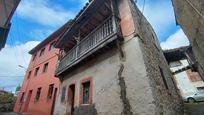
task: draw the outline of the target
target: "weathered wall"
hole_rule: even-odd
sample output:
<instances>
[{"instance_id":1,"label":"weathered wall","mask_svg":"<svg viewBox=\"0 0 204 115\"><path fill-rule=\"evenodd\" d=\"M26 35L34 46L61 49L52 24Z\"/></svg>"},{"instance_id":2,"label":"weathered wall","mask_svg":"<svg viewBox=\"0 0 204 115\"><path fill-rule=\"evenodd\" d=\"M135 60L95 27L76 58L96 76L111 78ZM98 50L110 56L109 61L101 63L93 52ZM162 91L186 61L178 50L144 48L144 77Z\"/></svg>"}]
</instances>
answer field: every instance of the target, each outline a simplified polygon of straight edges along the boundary
<instances>
[{"instance_id":1,"label":"weathered wall","mask_svg":"<svg viewBox=\"0 0 204 115\"><path fill-rule=\"evenodd\" d=\"M115 50L108 51L108 52L90 61L81 67L76 69L66 76L61 86L61 88L65 86L68 88L68 86L74 83L76 88L75 95L75 108L79 107L79 94L80 90L79 85L80 87L80 81L86 78L91 77L93 80L93 102L97 111L99 115L116 115L121 113L122 107L120 100L119 94L120 92L120 88L118 85L118 78L117 74L119 67L118 63L119 57L117 54L116 48ZM61 92L57 101L55 114L58 115L65 115L65 113L70 111L70 107L69 107L67 99L68 98L66 95L66 99L65 103L60 103Z\"/></svg>"},{"instance_id":2,"label":"weathered wall","mask_svg":"<svg viewBox=\"0 0 204 115\"><path fill-rule=\"evenodd\" d=\"M75 109L78 109L80 106L79 102L80 94L80 81L87 78L91 77L93 80L93 105L96 110L98 115L114 115L125 114L129 113L141 115L152 115L152 113L159 114L180 114L180 105L176 105L181 101L175 99L178 98L177 94L171 93L174 91L167 91L164 87L162 79L161 81L161 76L159 72L152 73L146 73L148 72L144 61L142 51L140 47L140 41L138 37L133 37L135 38L130 38L122 44L122 48L125 55L123 59L120 58L118 50L114 49L105 52L99 56L93 59L82 65L78 68L66 75L60 89L60 94L57 100L55 108L55 115L64 115L70 112L70 106L68 103L68 96L66 91L66 97L65 102L61 103L60 101L61 97L61 91L64 86L68 89L69 85L75 84L76 89L75 96ZM170 89L175 86L169 86ZM149 74L155 74L154 76ZM122 68L121 63L123 66ZM154 68L147 68L152 69Z\"/></svg>"},{"instance_id":3,"label":"weathered wall","mask_svg":"<svg viewBox=\"0 0 204 115\"><path fill-rule=\"evenodd\" d=\"M152 89L150 84L149 79L147 75L146 67L143 57L143 53L139 44L139 38L137 37L126 38L125 44L122 46L125 56L125 61L123 62L124 66L124 70L122 75L126 84L127 96L128 99L131 107L131 112L134 114L143 115L141 114L150 115L156 112L156 108L155 101L153 97L153 93L151 89Z\"/></svg>"},{"instance_id":4,"label":"weathered wall","mask_svg":"<svg viewBox=\"0 0 204 115\"><path fill-rule=\"evenodd\" d=\"M163 55L161 47L158 45L159 43L157 38L151 26L145 18L134 4L132 4L132 10L134 21L135 27L136 27L138 31L135 31L135 36L139 36L140 46L142 49L143 55L143 59L144 57L146 68L148 78L149 76L149 81L153 93L154 99L156 106L156 114L182 114L182 102L180 97L176 91L175 86L172 79L172 75L170 71L167 63ZM167 84L167 88L165 88L165 85L164 80L165 80ZM162 71L164 75L164 77L166 79L162 79Z\"/></svg>"},{"instance_id":5,"label":"weathered wall","mask_svg":"<svg viewBox=\"0 0 204 115\"><path fill-rule=\"evenodd\" d=\"M138 113L139 114L151 114L150 111L154 113L155 107L154 103L153 105L154 100L152 96L152 92L146 72L141 50L140 51L139 43L137 38L132 38L123 44L122 47L124 48L125 56L124 62L120 61L120 57L117 49L112 49L105 52L101 55L88 62L81 67L76 69L67 75L61 86L61 88L65 86L68 88L68 86L74 83L76 84L75 102L75 108L79 107L79 91L80 81L88 77L92 77L93 81L93 103L97 111L98 115L116 115L124 113L129 111L134 114ZM68 103L67 95L65 103L60 103L60 99L61 93L57 101L55 115L63 115L70 111ZM126 108L124 103L130 103L130 111ZM121 71L121 64L123 64L123 68ZM127 95L123 95L124 92L128 93ZM124 97L121 98L122 94ZM126 89L127 86L127 91Z\"/></svg>"},{"instance_id":6,"label":"weathered wall","mask_svg":"<svg viewBox=\"0 0 204 115\"><path fill-rule=\"evenodd\" d=\"M200 65L199 69L202 74L203 80L204 78L204 39L204 1L202 0L172 0L173 2L174 9L176 16L177 23L181 26L188 38L191 44L196 58Z\"/></svg>"}]
</instances>

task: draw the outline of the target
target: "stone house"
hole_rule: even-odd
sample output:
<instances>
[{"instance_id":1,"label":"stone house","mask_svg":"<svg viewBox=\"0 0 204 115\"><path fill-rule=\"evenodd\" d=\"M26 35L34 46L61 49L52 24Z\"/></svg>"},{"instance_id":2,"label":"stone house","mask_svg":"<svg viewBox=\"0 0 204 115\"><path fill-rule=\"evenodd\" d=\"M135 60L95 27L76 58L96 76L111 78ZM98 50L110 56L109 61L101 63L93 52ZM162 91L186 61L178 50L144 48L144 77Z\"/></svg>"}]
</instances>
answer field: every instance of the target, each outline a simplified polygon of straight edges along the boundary
<instances>
[{"instance_id":1,"label":"stone house","mask_svg":"<svg viewBox=\"0 0 204 115\"><path fill-rule=\"evenodd\" d=\"M204 79L204 0L172 0L173 5L175 13L176 19L177 24L180 25L184 32L187 36L189 40L192 47L192 50L195 55L195 58L197 63L196 67L197 66L199 73L200 74L201 74L203 81Z\"/></svg>"},{"instance_id":2,"label":"stone house","mask_svg":"<svg viewBox=\"0 0 204 115\"><path fill-rule=\"evenodd\" d=\"M74 19L71 26L60 38L56 43L55 47L60 49L60 55L58 66L56 70L56 76L58 76L61 82L59 95L56 101L54 115L118 115L122 114L129 115L182 115L182 102L180 97L177 92L172 79L172 75L164 56L158 40L150 24L136 6L135 2L132 0L90 0Z\"/></svg>"}]
</instances>

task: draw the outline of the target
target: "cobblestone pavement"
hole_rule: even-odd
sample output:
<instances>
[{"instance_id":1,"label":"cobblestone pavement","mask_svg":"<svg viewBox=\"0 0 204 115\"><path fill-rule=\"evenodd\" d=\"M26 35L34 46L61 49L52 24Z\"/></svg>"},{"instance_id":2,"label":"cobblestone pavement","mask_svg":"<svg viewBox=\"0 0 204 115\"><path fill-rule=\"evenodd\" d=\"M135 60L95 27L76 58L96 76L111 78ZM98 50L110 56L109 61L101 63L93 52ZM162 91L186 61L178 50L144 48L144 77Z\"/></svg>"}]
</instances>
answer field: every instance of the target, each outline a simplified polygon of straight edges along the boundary
<instances>
[{"instance_id":1,"label":"cobblestone pavement","mask_svg":"<svg viewBox=\"0 0 204 115\"><path fill-rule=\"evenodd\" d=\"M184 107L185 109L185 115L204 115L204 102L201 102L197 103L191 103L193 104L189 103L185 103Z\"/></svg>"}]
</instances>

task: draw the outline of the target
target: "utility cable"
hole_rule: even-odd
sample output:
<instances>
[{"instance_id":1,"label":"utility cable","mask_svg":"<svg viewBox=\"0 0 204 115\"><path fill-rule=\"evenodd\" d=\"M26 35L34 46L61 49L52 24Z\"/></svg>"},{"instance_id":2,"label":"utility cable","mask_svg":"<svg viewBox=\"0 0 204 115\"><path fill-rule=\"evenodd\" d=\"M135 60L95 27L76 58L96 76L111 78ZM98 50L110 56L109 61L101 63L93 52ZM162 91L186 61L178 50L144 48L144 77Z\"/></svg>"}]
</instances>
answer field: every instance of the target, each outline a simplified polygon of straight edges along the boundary
<instances>
[{"instance_id":1,"label":"utility cable","mask_svg":"<svg viewBox=\"0 0 204 115\"><path fill-rule=\"evenodd\" d=\"M143 4L142 11L142 15L144 13L146 2L146 0L143 0Z\"/></svg>"},{"instance_id":2,"label":"utility cable","mask_svg":"<svg viewBox=\"0 0 204 115\"><path fill-rule=\"evenodd\" d=\"M22 41L20 34L21 32L19 26L18 20L18 16L16 12L15 20L16 18L16 24L17 28L16 26L17 33L18 37L17 35L17 40L20 41ZM19 51L20 49L19 53L21 54L23 61L23 62L25 65L26 67L27 64L25 58L23 54L22 48L23 47L19 46Z\"/></svg>"},{"instance_id":3,"label":"utility cable","mask_svg":"<svg viewBox=\"0 0 204 115\"><path fill-rule=\"evenodd\" d=\"M18 63L17 55L15 51L14 41L13 41L13 38L14 36L12 34L10 34L11 36L10 40L11 40L11 43L14 46L14 50L12 50L14 52L14 55L16 58L15 59L17 60ZM9 17L9 14L7 9L7 5L6 5L5 0L3 0L3 3L5 7L4 6L5 14L6 14L7 18ZM11 33L11 32L10 32Z\"/></svg>"},{"instance_id":4,"label":"utility cable","mask_svg":"<svg viewBox=\"0 0 204 115\"><path fill-rule=\"evenodd\" d=\"M185 1L197 12L200 17L201 15L201 18L204 18L204 16L192 3L188 0L183 0Z\"/></svg>"}]
</instances>

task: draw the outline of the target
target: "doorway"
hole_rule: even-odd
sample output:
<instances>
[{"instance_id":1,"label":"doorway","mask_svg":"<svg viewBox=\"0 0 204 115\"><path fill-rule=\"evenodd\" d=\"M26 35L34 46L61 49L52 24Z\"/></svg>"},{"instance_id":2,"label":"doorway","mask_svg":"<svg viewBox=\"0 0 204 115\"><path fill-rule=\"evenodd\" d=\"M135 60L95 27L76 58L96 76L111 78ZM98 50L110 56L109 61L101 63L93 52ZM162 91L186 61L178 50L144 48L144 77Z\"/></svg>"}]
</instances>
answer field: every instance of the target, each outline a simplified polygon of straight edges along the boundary
<instances>
[{"instance_id":1,"label":"doorway","mask_svg":"<svg viewBox=\"0 0 204 115\"><path fill-rule=\"evenodd\" d=\"M57 91L59 89L55 88L54 93L52 105L51 111L51 115L54 115L55 102L56 101Z\"/></svg>"},{"instance_id":2,"label":"doorway","mask_svg":"<svg viewBox=\"0 0 204 115\"><path fill-rule=\"evenodd\" d=\"M27 112L29 105L32 94L32 90L30 90L28 96L26 100L25 105L24 111Z\"/></svg>"},{"instance_id":3,"label":"doorway","mask_svg":"<svg viewBox=\"0 0 204 115\"><path fill-rule=\"evenodd\" d=\"M68 102L71 108L71 115L74 115L74 110L75 96L75 84L71 85L70 84L68 91Z\"/></svg>"}]
</instances>

